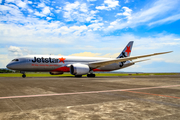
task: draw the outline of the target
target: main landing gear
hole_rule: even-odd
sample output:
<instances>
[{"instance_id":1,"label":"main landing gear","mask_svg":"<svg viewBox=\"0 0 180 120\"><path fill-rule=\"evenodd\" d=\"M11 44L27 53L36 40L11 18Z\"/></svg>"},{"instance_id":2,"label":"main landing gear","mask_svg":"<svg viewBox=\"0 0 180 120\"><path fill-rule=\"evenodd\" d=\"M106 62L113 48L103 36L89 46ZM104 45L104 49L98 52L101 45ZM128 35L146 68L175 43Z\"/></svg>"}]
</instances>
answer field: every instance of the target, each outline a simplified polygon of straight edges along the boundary
<instances>
[{"instance_id":1,"label":"main landing gear","mask_svg":"<svg viewBox=\"0 0 180 120\"><path fill-rule=\"evenodd\" d=\"M22 73L22 77L25 78L26 76L25 72L23 71L19 72Z\"/></svg>"},{"instance_id":2,"label":"main landing gear","mask_svg":"<svg viewBox=\"0 0 180 120\"><path fill-rule=\"evenodd\" d=\"M75 75L75 77L82 77L82 75Z\"/></svg>"},{"instance_id":3,"label":"main landing gear","mask_svg":"<svg viewBox=\"0 0 180 120\"><path fill-rule=\"evenodd\" d=\"M87 77L95 77L95 74L87 74ZM82 75L75 75L75 77L82 77Z\"/></svg>"},{"instance_id":4,"label":"main landing gear","mask_svg":"<svg viewBox=\"0 0 180 120\"><path fill-rule=\"evenodd\" d=\"M95 74L87 74L87 77L95 77Z\"/></svg>"}]
</instances>

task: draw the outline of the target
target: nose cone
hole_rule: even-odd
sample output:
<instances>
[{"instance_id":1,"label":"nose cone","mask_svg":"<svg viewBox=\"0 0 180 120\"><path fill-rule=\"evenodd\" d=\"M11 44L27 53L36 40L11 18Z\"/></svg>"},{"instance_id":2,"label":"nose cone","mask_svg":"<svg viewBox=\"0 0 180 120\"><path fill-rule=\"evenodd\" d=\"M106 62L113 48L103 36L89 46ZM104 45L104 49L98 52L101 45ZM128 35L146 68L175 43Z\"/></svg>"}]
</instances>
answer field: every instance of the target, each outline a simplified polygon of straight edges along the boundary
<instances>
[{"instance_id":1,"label":"nose cone","mask_svg":"<svg viewBox=\"0 0 180 120\"><path fill-rule=\"evenodd\" d=\"M9 65L8 63L6 67L9 69L12 69L12 65L9 63Z\"/></svg>"},{"instance_id":2,"label":"nose cone","mask_svg":"<svg viewBox=\"0 0 180 120\"><path fill-rule=\"evenodd\" d=\"M8 69L16 69L16 64L10 63L6 66Z\"/></svg>"}]
</instances>

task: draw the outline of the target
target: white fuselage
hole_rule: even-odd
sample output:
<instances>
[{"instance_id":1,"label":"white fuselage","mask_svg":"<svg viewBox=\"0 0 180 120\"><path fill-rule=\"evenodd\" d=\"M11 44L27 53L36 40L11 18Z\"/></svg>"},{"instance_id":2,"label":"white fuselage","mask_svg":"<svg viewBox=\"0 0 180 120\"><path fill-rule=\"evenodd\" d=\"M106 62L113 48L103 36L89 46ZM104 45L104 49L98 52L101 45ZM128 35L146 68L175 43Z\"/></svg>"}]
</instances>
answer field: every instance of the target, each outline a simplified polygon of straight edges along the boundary
<instances>
[{"instance_id":1,"label":"white fuselage","mask_svg":"<svg viewBox=\"0 0 180 120\"><path fill-rule=\"evenodd\" d=\"M7 67L8 68L15 70L24 71L35 71L48 72L55 71L68 72L70 71L69 67L67 67L68 65L77 64L77 63L82 64L88 65L89 63L96 62L100 61L111 60L110 58L106 58L90 57L82 57L64 56L46 55L28 55L30 56L26 56L18 58L15 59L8 64ZM95 69L92 70L94 71L110 71L120 69L135 64L129 61L124 61L126 62L115 63L108 65Z\"/></svg>"}]
</instances>

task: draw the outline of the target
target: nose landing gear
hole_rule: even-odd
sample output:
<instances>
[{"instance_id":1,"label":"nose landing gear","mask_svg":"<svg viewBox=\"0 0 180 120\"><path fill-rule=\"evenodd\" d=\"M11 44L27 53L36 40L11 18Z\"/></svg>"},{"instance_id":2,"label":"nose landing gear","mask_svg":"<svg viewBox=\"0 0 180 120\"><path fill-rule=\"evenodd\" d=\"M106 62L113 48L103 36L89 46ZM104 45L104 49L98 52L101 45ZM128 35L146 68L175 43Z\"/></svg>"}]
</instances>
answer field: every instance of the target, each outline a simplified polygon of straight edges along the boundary
<instances>
[{"instance_id":1,"label":"nose landing gear","mask_svg":"<svg viewBox=\"0 0 180 120\"><path fill-rule=\"evenodd\" d=\"M27 76L24 74L21 76L24 78Z\"/></svg>"},{"instance_id":2,"label":"nose landing gear","mask_svg":"<svg viewBox=\"0 0 180 120\"><path fill-rule=\"evenodd\" d=\"M25 72L23 71L19 72L23 74L22 77L25 78L26 76Z\"/></svg>"}]
</instances>

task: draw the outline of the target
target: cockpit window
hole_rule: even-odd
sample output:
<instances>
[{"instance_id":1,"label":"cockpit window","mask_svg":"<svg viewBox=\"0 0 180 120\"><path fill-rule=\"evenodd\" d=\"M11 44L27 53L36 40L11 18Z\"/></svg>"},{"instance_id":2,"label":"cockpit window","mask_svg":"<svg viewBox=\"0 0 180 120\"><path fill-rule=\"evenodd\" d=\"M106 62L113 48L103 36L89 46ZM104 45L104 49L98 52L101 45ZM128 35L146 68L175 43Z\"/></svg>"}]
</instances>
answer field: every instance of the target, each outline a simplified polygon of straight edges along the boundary
<instances>
[{"instance_id":1,"label":"cockpit window","mask_svg":"<svg viewBox=\"0 0 180 120\"><path fill-rule=\"evenodd\" d=\"M14 59L11 61L19 61L19 59Z\"/></svg>"}]
</instances>

